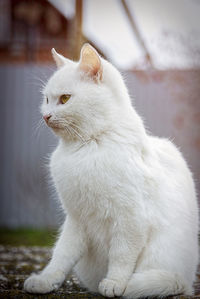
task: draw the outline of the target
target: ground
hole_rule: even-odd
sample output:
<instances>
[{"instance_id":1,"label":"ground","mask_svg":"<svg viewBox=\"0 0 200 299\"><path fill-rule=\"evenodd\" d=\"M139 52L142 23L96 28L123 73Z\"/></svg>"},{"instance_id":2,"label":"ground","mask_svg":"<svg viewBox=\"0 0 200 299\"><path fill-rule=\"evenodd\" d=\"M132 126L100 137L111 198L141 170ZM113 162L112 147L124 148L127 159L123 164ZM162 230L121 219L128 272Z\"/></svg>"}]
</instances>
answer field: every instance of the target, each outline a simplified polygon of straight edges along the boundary
<instances>
[{"instance_id":1,"label":"ground","mask_svg":"<svg viewBox=\"0 0 200 299\"><path fill-rule=\"evenodd\" d=\"M37 296L28 294L23 291L23 285L24 281L32 272L36 272L41 270L47 262L50 256L50 249L43 247L24 247L26 246L15 247L0 245L0 298L18 298L22 299L29 298L43 298L47 299L58 298L103 298L102 296L89 294L86 290L80 287L76 278L72 275L67 279L63 285L59 290L48 295L41 295Z\"/></svg>"},{"instance_id":2,"label":"ground","mask_svg":"<svg viewBox=\"0 0 200 299\"><path fill-rule=\"evenodd\" d=\"M77 298L81 299L86 298L105 298L97 294L91 294L85 289L80 287L78 280L72 273L60 289L47 295L34 295L28 294L23 291L23 285L24 281L31 273L40 271L47 263L51 255L51 251L50 247L44 246L52 243L55 236L45 239L43 235L50 234L46 232L20 231L11 232L7 231L0 231L0 256L0 298L7 299L5 298L27 299L31 298L38 299L67 298ZM197 276L198 280L195 286L195 291L196 295L192 297L177 296L176 299L185 299L200 298L200 272ZM39 244L41 246L35 246L35 244ZM22 245L20 244L25 244L26 246Z\"/></svg>"}]
</instances>

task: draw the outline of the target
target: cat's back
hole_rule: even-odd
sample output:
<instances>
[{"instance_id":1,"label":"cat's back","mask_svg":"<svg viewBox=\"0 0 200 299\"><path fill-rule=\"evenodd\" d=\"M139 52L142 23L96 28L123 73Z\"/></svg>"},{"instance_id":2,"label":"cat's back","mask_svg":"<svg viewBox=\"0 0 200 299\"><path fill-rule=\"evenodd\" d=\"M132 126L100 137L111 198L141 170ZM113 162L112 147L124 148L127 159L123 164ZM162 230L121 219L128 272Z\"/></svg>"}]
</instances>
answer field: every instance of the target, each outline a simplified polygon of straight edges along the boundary
<instances>
[{"instance_id":1,"label":"cat's back","mask_svg":"<svg viewBox=\"0 0 200 299\"><path fill-rule=\"evenodd\" d=\"M158 162L160 167L164 169L165 169L166 172L174 172L175 175L181 174L189 179L190 178L193 182L191 172L182 154L179 149L175 146L175 144L168 139L164 138L161 138L153 136L149 136L149 140L153 155Z\"/></svg>"},{"instance_id":2,"label":"cat's back","mask_svg":"<svg viewBox=\"0 0 200 299\"><path fill-rule=\"evenodd\" d=\"M168 206L169 214L172 215L172 210L174 216L182 218L187 215L193 223L197 230L198 222L198 210L196 194L193 178L190 170L182 154L176 146L172 142L167 139L150 136L149 139L151 146L154 158L156 162L155 164L157 169L157 180L160 186L160 197L163 203L165 202Z\"/></svg>"}]
</instances>

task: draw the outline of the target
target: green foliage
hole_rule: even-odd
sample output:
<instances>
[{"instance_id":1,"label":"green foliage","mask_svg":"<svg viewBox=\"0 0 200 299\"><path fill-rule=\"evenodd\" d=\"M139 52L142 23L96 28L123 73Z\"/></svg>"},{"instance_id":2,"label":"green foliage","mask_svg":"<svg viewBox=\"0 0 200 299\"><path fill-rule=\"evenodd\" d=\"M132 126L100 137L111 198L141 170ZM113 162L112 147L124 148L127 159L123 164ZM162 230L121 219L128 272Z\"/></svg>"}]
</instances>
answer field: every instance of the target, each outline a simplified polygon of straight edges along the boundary
<instances>
[{"instance_id":1,"label":"green foliage","mask_svg":"<svg viewBox=\"0 0 200 299\"><path fill-rule=\"evenodd\" d=\"M57 233L55 230L48 230L30 229L26 228L12 229L0 228L0 243L1 245L22 246L45 246L52 247L55 241Z\"/></svg>"}]
</instances>

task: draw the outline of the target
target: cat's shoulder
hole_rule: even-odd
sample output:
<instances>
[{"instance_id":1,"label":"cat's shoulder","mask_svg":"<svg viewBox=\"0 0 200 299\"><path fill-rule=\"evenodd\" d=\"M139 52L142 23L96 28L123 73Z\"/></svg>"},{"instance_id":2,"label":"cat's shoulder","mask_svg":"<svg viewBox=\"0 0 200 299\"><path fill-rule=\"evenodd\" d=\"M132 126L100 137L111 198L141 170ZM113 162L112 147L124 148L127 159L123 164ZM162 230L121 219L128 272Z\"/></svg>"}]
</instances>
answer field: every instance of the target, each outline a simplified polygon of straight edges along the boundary
<instances>
[{"instance_id":1,"label":"cat's shoulder","mask_svg":"<svg viewBox=\"0 0 200 299\"><path fill-rule=\"evenodd\" d=\"M151 146L152 149L158 159L161 163L161 164L170 166L170 165L174 168L176 168L178 165L185 168L186 170L187 166L186 162L182 154L180 149L170 140L166 138L162 138L153 136L150 136L149 139Z\"/></svg>"},{"instance_id":2,"label":"cat's shoulder","mask_svg":"<svg viewBox=\"0 0 200 299\"><path fill-rule=\"evenodd\" d=\"M152 148L158 153L165 152L169 154L181 155L181 153L177 146L170 140L168 138L164 138L153 136L149 136L149 141L151 145L151 149Z\"/></svg>"}]
</instances>

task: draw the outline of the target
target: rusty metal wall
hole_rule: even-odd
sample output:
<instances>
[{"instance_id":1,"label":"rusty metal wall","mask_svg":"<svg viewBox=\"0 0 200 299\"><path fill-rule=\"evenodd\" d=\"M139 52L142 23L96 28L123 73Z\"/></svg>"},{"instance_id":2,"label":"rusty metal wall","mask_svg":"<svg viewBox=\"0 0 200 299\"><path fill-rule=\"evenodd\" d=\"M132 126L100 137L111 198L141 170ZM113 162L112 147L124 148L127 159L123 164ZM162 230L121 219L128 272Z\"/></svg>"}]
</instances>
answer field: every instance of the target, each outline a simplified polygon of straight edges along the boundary
<instances>
[{"instance_id":1,"label":"rusty metal wall","mask_svg":"<svg viewBox=\"0 0 200 299\"><path fill-rule=\"evenodd\" d=\"M131 73L127 76L127 81L130 92L135 98L135 106L140 115L142 115L145 121L145 124L150 133L162 137L166 137L173 141L179 148L183 154L188 164L194 175L196 185L197 193L200 194L200 70L173 70L169 71L150 71L148 72L138 71Z\"/></svg>"},{"instance_id":2,"label":"rusty metal wall","mask_svg":"<svg viewBox=\"0 0 200 299\"><path fill-rule=\"evenodd\" d=\"M56 225L59 220L59 216L57 210L57 202L51 198L56 196L51 194L47 185L48 179L47 169L45 164L48 153L52 151L52 146L56 145L56 140L49 130L42 128L38 131L37 128L40 117L38 106L41 100L40 88L41 90L41 83L52 71L48 68L43 68L31 66L4 66L0 67L1 96L0 122L1 120L1 145L0 150L1 164L0 173L1 181L0 226L16 227L21 226L34 226L39 227L52 226Z\"/></svg>"},{"instance_id":3,"label":"rusty metal wall","mask_svg":"<svg viewBox=\"0 0 200 299\"><path fill-rule=\"evenodd\" d=\"M0 66L0 83L1 87L0 112L1 141L0 152L1 161L0 174L0 226L13 227L27 226L38 227L44 227L57 226L62 220L63 216L58 204L56 194L48 178L48 173L46 165L48 155L56 145L56 139L46 127L37 128L40 117L39 111L41 80L46 80L53 71L53 67L41 67L33 65L23 66ZM151 133L163 137L170 137L180 148L188 162L196 180L197 189L200 190L200 98L200 71L137 71L123 73L134 101L134 105L139 113L144 117L146 126Z\"/></svg>"}]
</instances>

